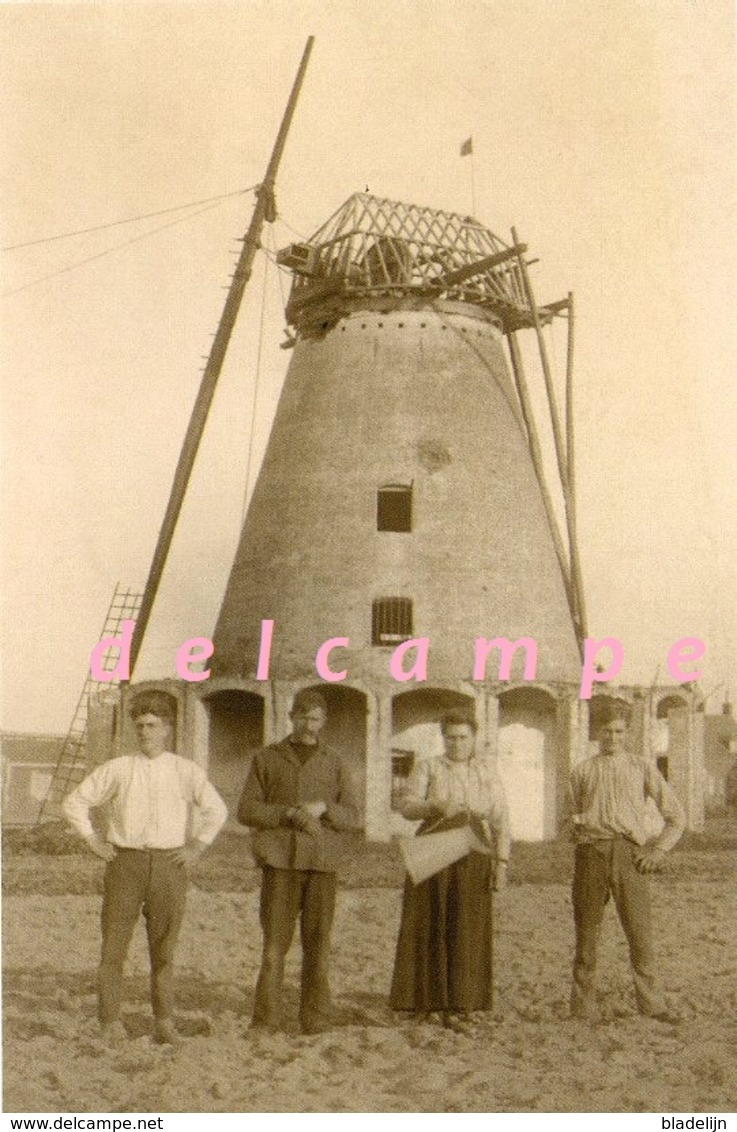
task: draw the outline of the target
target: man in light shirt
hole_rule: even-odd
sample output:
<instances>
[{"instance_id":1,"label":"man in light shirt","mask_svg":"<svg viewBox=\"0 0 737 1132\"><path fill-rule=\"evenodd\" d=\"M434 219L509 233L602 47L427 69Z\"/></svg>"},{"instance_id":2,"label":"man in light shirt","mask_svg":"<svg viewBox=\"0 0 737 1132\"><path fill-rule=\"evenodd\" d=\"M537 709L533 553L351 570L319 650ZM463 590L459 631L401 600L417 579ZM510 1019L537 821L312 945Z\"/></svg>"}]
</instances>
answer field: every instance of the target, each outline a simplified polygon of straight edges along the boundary
<instances>
[{"instance_id":1,"label":"man in light shirt","mask_svg":"<svg viewBox=\"0 0 737 1132\"><path fill-rule=\"evenodd\" d=\"M606 904L611 894L627 939L634 978L637 1007L640 1014L668 1023L680 1020L667 1006L657 985L655 956L652 941L651 910L648 874L661 871L665 854L677 843L685 827L685 816L679 801L654 764L632 754L625 748L630 711L625 703L611 703L602 714L599 733L600 754L577 765L570 774L576 856L572 895L576 937L571 1004L571 1016L593 1021L598 1017L594 984L598 943ZM649 837L647 817L648 799L652 799L664 820L662 831L654 840Z\"/></svg>"},{"instance_id":2,"label":"man in light shirt","mask_svg":"<svg viewBox=\"0 0 737 1132\"><path fill-rule=\"evenodd\" d=\"M163 692L144 691L133 697L130 708L140 751L105 762L82 781L63 802L63 814L96 855L106 861L102 915L102 954L98 974L98 1016L105 1039L116 1043L127 1036L120 1018L123 967L135 925L142 910L146 923L151 969L151 996L154 1018L154 1041L163 1044L174 1043L177 1037L173 1019L173 957L184 913L188 871L221 829L227 815L226 806L198 765L171 752L175 718L172 699ZM96 834L90 819L90 810L108 803L106 837ZM192 816L196 819L196 836L188 836Z\"/></svg>"}]
</instances>

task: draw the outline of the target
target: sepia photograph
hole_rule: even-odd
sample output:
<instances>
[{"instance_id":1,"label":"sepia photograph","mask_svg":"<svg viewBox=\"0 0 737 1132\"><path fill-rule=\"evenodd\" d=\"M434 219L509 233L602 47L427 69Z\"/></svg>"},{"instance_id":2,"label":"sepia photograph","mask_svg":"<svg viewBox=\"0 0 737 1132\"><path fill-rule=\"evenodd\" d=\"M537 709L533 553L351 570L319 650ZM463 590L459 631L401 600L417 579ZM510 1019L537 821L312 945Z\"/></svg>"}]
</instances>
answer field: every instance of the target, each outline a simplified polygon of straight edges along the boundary
<instances>
[{"instance_id":1,"label":"sepia photograph","mask_svg":"<svg viewBox=\"0 0 737 1132\"><path fill-rule=\"evenodd\" d=\"M2 530L2 1111L14 1114L130 1114L132 1128L178 1127L173 1114L363 1113L658 1114L658 1127L726 1129L737 1097L737 958L734 937L737 830L737 462L734 7L730 0L454 0L96 0L1 4L3 126L0 130Z\"/></svg>"}]
</instances>

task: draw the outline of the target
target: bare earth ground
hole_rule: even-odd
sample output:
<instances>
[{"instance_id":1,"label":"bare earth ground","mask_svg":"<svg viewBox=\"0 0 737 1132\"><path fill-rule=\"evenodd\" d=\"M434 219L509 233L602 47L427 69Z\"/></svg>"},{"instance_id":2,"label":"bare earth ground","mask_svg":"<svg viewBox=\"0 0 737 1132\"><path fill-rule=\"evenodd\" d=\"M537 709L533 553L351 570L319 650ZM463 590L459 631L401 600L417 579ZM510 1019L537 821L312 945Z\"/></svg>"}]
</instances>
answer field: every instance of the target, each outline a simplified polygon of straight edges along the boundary
<instances>
[{"instance_id":1,"label":"bare earth ground","mask_svg":"<svg viewBox=\"0 0 737 1132\"><path fill-rule=\"evenodd\" d=\"M685 1018L680 1026L665 1026L636 1015L623 936L609 908L601 948L602 1023L593 1026L566 1018L572 939L569 887L570 851L566 846L515 846L511 886L497 899L496 1010L472 1038L392 1017L386 1003L399 915L401 870L393 847L352 847L334 931L334 988L340 1023L331 1034L302 1037L295 1024L299 952L295 944L287 974L289 1032L274 1036L253 1036L247 1027L260 950L255 871L248 869L246 842L227 834L195 873L178 956L178 1024L185 1037L174 1051L151 1045L144 931L136 934L127 969L125 1021L131 1040L112 1052L98 1041L95 1017L95 967L98 959L101 862L71 853L62 836L51 848L9 836L4 850L4 1108L12 1112L271 1112L353 1111L498 1112L730 1112L737 1106L737 969L735 941L735 828L719 822L674 853L671 873L654 881L655 932L665 985Z\"/></svg>"}]
</instances>

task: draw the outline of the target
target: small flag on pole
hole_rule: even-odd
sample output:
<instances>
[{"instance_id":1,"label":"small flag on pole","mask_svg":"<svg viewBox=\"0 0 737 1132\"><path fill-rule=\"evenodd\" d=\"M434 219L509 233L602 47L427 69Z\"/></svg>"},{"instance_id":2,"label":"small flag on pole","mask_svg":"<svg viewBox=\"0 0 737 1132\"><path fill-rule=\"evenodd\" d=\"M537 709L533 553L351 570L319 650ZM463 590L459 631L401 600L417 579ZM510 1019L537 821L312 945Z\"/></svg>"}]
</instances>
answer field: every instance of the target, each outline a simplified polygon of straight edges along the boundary
<instances>
[{"instance_id":1,"label":"small flag on pole","mask_svg":"<svg viewBox=\"0 0 737 1132\"><path fill-rule=\"evenodd\" d=\"M473 139L471 135L467 140L462 143L460 150L460 155L461 157L473 154Z\"/></svg>"}]
</instances>

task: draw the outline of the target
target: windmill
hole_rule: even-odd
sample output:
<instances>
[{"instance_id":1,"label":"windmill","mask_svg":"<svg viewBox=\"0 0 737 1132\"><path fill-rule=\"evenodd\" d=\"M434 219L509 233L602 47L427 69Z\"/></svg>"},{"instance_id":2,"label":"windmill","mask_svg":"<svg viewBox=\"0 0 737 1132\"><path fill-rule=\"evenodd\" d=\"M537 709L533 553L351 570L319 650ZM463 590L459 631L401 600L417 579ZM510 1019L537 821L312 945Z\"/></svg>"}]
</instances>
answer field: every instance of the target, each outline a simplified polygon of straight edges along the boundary
<instances>
[{"instance_id":1,"label":"windmill","mask_svg":"<svg viewBox=\"0 0 737 1132\"><path fill-rule=\"evenodd\" d=\"M489 715L486 686L471 683L472 645L477 637L534 638L539 646L537 680L545 684L576 681L586 619L576 550L570 429L560 428L542 331L543 324L564 313L572 327L572 301L538 307L532 291L523 246L515 236L507 243L470 217L356 193L307 241L283 249L278 258L294 275L286 312L293 354L215 630L212 679L247 697L270 697L275 731L286 729L289 697L296 688L315 682L315 654L326 637L338 640L341 677L322 686L330 704L329 738L351 754L357 775L366 775L368 825L386 808L390 748L451 704L472 703L482 719ZM525 328L534 331L540 345L567 521L566 540L559 533L517 338ZM388 657L397 644L414 638L430 638L426 683L405 686L390 673ZM268 690L255 680L263 619L273 621ZM260 706L243 698L244 720Z\"/></svg>"},{"instance_id":2,"label":"windmill","mask_svg":"<svg viewBox=\"0 0 737 1132\"><path fill-rule=\"evenodd\" d=\"M541 773L516 792L535 794L546 815L540 836L555 825L569 753L571 702L555 698L550 688L576 685L585 613L576 543L571 404L573 299L537 306L523 243L503 240L471 217L357 192L308 240L282 250L278 258L294 275L286 314L292 358L215 629L212 677L205 685L172 690L181 702L180 743L199 757L204 737L211 777L231 797L244 773L244 752L287 730L290 698L298 688L318 683L330 702L328 740L340 745L365 785L367 831L374 836L387 835L395 749L404 765L442 709L463 704L474 707L487 741L505 724L504 693L495 677L472 679L473 642L477 637L534 638L539 648L536 692L507 706L507 719L538 713L545 749ZM223 311L182 450L131 646L131 671L140 650L220 371L265 221L274 220L274 180L313 42L308 41ZM566 522L560 535L518 341L523 330L532 330L538 341ZM569 322L566 427L561 427L542 328L561 315ZM407 685L391 673L387 657L397 645L417 637L431 641L426 680ZM318 680L315 653L326 638L340 639L345 678ZM263 621L275 625L267 680L257 670Z\"/></svg>"}]
</instances>

